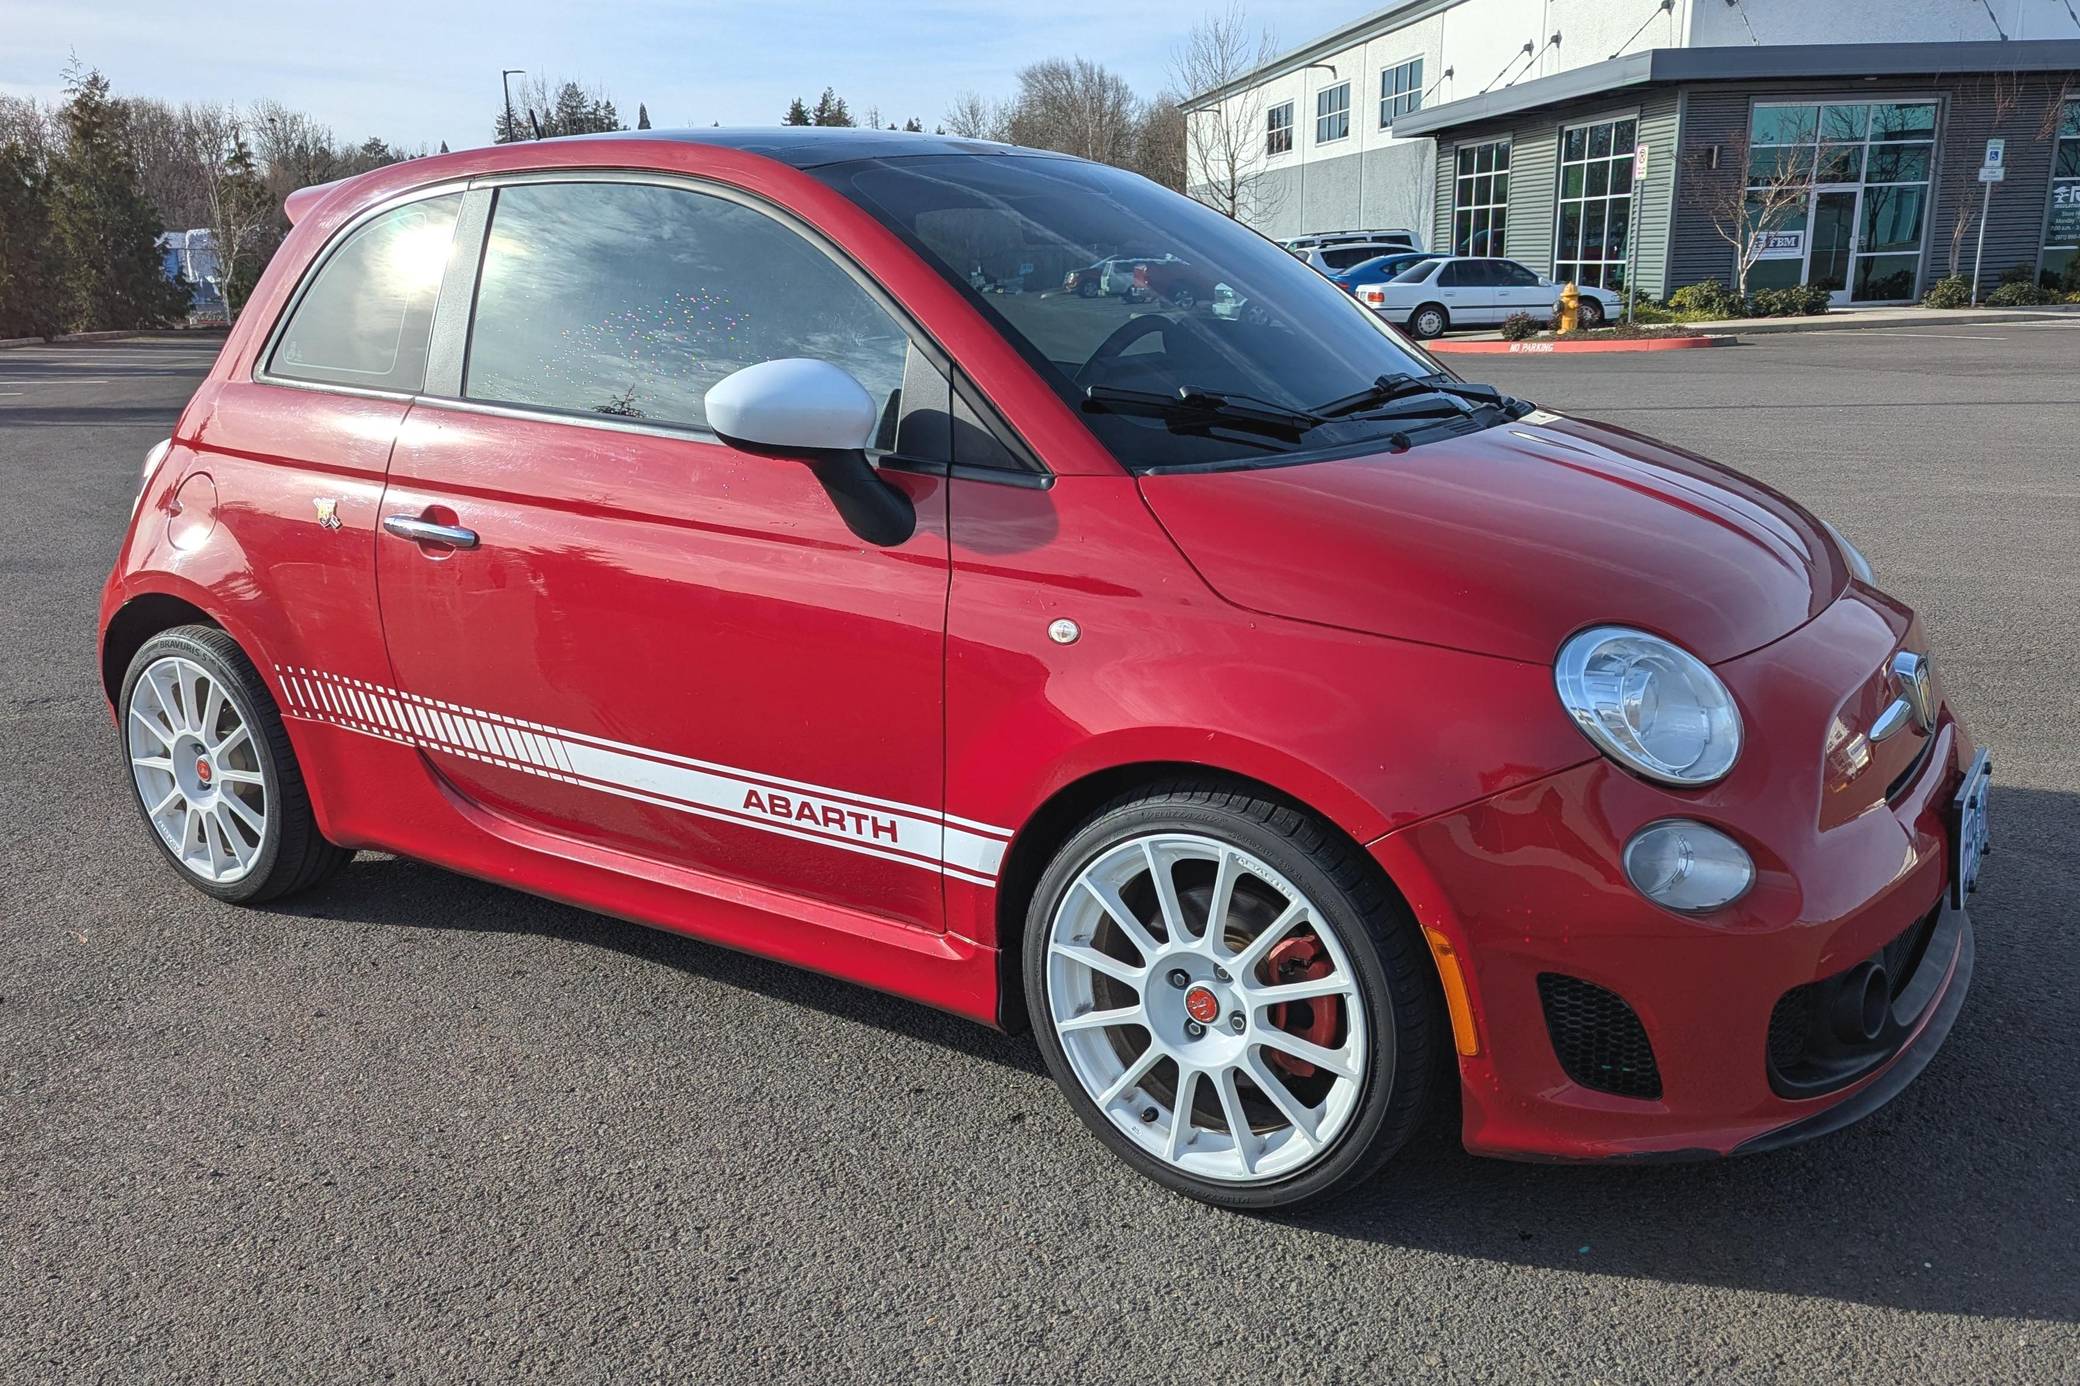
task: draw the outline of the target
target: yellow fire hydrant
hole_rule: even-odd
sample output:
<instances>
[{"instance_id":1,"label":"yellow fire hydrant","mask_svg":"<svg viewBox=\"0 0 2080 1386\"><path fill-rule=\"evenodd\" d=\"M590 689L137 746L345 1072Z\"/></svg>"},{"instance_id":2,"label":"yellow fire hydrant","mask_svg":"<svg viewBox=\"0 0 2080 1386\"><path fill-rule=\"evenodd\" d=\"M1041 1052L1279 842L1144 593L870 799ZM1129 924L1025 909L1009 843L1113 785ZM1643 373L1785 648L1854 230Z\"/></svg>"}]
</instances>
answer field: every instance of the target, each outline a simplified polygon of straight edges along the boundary
<instances>
[{"instance_id":1,"label":"yellow fire hydrant","mask_svg":"<svg viewBox=\"0 0 2080 1386\"><path fill-rule=\"evenodd\" d=\"M1576 330L1581 295L1576 284L1571 281L1562 286L1558 301L1558 314L1557 331L1562 334L1572 333Z\"/></svg>"}]
</instances>

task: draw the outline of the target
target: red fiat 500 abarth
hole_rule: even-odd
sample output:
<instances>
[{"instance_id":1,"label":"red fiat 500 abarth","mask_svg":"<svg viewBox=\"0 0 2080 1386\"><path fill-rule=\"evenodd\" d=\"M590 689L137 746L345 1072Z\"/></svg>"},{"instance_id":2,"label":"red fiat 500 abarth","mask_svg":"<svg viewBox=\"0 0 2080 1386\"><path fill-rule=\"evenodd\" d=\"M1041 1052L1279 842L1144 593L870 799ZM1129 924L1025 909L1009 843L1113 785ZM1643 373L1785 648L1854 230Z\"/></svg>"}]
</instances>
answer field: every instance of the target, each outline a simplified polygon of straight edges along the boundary
<instances>
[{"instance_id":1,"label":"red fiat 500 abarth","mask_svg":"<svg viewBox=\"0 0 2080 1386\"><path fill-rule=\"evenodd\" d=\"M1209 209L1113 168L1007 147L877 132L721 132L540 142L417 160L291 196L293 229L170 439L154 450L102 611L101 669L147 833L186 879L219 899L256 902L315 885L358 848L380 849L846 977L1003 1027L1028 1023L1077 1113L1125 1161L1176 1189L1231 1207L1286 1205L1362 1179L1404 1142L1455 1065L1469 1150L1535 1159L1671 1158L1767 1149L1844 1125L1893 1097L1931 1059L1966 993L1988 765L1946 704L1919 625L1840 535L1782 495L1701 458L1462 382L1288 253ZM1194 266L1220 293L1145 304L1063 288L1084 266L1157 254Z\"/></svg>"}]
</instances>

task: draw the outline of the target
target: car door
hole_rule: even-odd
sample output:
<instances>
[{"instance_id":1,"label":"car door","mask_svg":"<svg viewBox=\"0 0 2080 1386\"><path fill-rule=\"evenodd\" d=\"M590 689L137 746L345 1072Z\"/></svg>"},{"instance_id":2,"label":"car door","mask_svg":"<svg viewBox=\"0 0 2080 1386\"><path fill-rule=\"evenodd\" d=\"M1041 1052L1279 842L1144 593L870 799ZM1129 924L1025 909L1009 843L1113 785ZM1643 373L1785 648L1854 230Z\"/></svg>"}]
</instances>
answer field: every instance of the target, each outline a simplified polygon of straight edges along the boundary
<instances>
[{"instance_id":1,"label":"car door","mask_svg":"<svg viewBox=\"0 0 2080 1386\"><path fill-rule=\"evenodd\" d=\"M1489 321L1484 315L1485 295L1480 285L1479 260L1455 259L1443 263L1433 281L1434 291L1430 296L1445 306L1454 326L1470 326Z\"/></svg>"},{"instance_id":2,"label":"car door","mask_svg":"<svg viewBox=\"0 0 2080 1386\"><path fill-rule=\"evenodd\" d=\"M1518 262L1507 260L1492 261L1498 281L1497 295L1501 306L1501 316L1522 312L1538 318L1551 317L1558 294L1556 287L1543 283L1537 274Z\"/></svg>"},{"instance_id":3,"label":"car door","mask_svg":"<svg viewBox=\"0 0 2080 1386\"><path fill-rule=\"evenodd\" d=\"M386 711L432 761L466 809L639 863L649 859L935 929L941 924L943 633L949 570L944 510L948 382L872 289L819 241L745 198L714 188L575 174L569 181L518 181L470 195L489 201L466 352L438 398L421 398L401 428L382 508L390 532L376 542L381 611L395 682ZM881 406L880 469L917 507L915 534L886 549L855 537L803 461L735 448L705 427L705 391L742 366L789 356L826 359L847 368Z\"/></svg>"}]
</instances>

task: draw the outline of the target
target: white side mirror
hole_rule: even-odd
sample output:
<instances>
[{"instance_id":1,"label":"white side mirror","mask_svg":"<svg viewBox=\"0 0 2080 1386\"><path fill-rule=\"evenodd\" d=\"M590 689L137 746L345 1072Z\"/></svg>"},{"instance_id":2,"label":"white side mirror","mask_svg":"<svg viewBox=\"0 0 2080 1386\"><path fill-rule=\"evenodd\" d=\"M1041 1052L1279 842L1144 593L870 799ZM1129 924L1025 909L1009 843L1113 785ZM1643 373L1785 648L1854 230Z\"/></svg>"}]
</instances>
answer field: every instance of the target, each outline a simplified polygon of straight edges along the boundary
<instances>
[{"instance_id":1,"label":"white side mirror","mask_svg":"<svg viewBox=\"0 0 2080 1386\"><path fill-rule=\"evenodd\" d=\"M728 441L772 449L812 452L857 451L871 443L879 419L872 397L848 371L823 360L786 357L739 369L711 388L704 398L708 426Z\"/></svg>"},{"instance_id":2,"label":"white side mirror","mask_svg":"<svg viewBox=\"0 0 2080 1386\"><path fill-rule=\"evenodd\" d=\"M819 359L787 358L760 363L734 372L706 392L704 404L708 426L727 443L748 451L792 457L807 464L850 529L862 539L890 548L908 541L916 529L916 512L909 494L876 473L864 451L872 441L879 421L875 403L865 388L846 370Z\"/></svg>"}]
</instances>

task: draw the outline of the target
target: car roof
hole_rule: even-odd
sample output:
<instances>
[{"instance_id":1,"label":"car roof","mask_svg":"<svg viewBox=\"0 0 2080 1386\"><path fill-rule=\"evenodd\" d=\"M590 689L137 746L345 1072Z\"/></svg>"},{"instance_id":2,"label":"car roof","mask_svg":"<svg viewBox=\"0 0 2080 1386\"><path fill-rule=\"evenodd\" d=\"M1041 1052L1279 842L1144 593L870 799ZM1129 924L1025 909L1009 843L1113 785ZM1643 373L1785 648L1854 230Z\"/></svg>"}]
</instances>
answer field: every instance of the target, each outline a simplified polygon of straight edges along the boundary
<instances>
[{"instance_id":1,"label":"car roof","mask_svg":"<svg viewBox=\"0 0 2080 1386\"><path fill-rule=\"evenodd\" d=\"M766 157L800 170L857 160L944 155L985 155L1067 159L1075 156L992 141L923 133L847 127L779 127L723 127L604 132L590 135L559 137L559 141L598 140L657 140L725 148Z\"/></svg>"}]
</instances>

